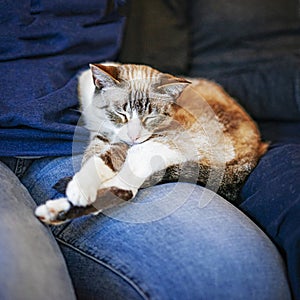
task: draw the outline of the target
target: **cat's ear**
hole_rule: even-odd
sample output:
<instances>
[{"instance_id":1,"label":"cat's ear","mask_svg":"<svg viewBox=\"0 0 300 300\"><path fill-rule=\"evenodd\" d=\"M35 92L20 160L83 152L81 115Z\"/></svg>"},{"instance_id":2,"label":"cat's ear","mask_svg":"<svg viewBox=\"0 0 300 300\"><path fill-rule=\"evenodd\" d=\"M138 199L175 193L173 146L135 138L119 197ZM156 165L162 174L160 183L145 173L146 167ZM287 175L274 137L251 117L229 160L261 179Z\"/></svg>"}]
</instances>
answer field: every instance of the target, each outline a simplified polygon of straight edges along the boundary
<instances>
[{"instance_id":1,"label":"cat's ear","mask_svg":"<svg viewBox=\"0 0 300 300\"><path fill-rule=\"evenodd\" d=\"M157 88L160 92L169 94L171 96L175 99L177 99L183 91L187 85L189 85L191 82L183 78L176 77L168 74L163 74L161 77L161 81L158 87Z\"/></svg>"},{"instance_id":2,"label":"cat's ear","mask_svg":"<svg viewBox=\"0 0 300 300\"><path fill-rule=\"evenodd\" d=\"M102 89L104 87L114 86L118 84L119 82L117 78L118 76L118 68L115 66L110 66L99 64L90 64L90 68L92 72L94 84L98 89Z\"/></svg>"}]
</instances>

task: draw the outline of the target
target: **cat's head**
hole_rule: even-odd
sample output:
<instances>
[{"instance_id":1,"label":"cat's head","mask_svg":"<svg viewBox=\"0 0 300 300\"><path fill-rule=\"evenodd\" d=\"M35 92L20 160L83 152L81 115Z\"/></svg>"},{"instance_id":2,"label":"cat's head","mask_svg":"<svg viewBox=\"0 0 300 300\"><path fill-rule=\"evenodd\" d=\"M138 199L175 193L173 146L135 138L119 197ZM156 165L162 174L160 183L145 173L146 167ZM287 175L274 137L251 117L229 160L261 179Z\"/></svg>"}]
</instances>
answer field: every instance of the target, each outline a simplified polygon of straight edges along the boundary
<instances>
[{"instance_id":1,"label":"cat's head","mask_svg":"<svg viewBox=\"0 0 300 300\"><path fill-rule=\"evenodd\" d=\"M115 141L123 141L130 145L144 142L154 134L158 134L161 129L170 121L170 109L189 82L184 79L160 72L148 66L127 64L121 65L114 64L110 65L95 64L90 66L92 73L95 89L93 100L93 113L94 125L99 121L98 132L108 135Z\"/></svg>"}]
</instances>

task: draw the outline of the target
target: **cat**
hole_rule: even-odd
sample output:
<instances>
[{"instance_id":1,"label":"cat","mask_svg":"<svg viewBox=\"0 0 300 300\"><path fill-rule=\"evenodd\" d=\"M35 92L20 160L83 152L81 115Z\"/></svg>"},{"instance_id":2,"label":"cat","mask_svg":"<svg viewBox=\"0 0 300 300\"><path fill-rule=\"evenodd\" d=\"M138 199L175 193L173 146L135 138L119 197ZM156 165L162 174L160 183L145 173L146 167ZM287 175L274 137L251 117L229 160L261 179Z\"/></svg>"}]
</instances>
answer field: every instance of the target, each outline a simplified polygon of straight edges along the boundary
<instances>
[{"instance_id":1,"label":"cat","mask_svg":"<svg viewBox=\"0 0 300 300\"><path fill-rule=\"evenodd\" d=\"M153 185L159 182L184 181L205 185L233 203L237 202L239 191L246 178L256 165L261 156L266 152L268 145L261 141L260 133L255 123L239 104L226 93L221 86L205 79L182 78L161 72L149 66L129 64L106 63L102 64L91 64L90 69L82 73L79 78L78 90L82 113L86 127L90 133L90 142L83 156L81 168L67 184L65 198L50 200L36 208L35 214L43 222L55 225L85 214L98 213L102 209L93 204L99 201L104 207L133 199L141 188Z\"/></svg>"}]
</instances>

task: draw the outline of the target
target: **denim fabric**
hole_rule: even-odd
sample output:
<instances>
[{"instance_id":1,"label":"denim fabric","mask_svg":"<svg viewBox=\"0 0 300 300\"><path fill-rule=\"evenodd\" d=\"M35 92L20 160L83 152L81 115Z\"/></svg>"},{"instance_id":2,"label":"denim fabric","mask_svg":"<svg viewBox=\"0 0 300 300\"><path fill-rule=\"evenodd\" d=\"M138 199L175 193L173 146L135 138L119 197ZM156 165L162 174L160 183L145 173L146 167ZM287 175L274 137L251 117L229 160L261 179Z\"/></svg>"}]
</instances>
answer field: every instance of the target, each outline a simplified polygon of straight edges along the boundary
<instances>
[{"instance_id":1,"label":"denim fabric","mask_svg":"<svg viewBox=\"0 0 300 300\"><path fill-rule=\"evenodd\" d=\"M300 144L274 144L267 153L261 160L256 168L249 177L242 191L242 196L244 201L241 206L241 209L257 222L269 235L280 248L286 258L287 262L290 280L295 299L300 299L300 180L299 176L300 168Z\"/></svg>"},{"instance_id":2,"label":"denim fabric","mask_svg":"<svg viewBox=\"0 0 300 300\"><path fill-rule=\"evenodd\" d=\"M22 185L16 176L5 166L0 161L0 250L0 263L1 267L0 276L0 300L7 300L64 299L75 299L74 292L63 257L50 231L44 226L34 217L33 212L35 204L27 190Z\"/></svg>"},{"instance_id":3,"label":"denim fabric","mask_svg":"<svg viewBox=\"0 0 300 300\"><path fill-rule=\"evenodd\" d=\"M18 158L4 157L0 157L0 160L10 168L8 169L11 169L17 177L22 177L34 160L35 159L23 158Z\"/></svg>"},{"instance_id":4,"label":"denim fabric","mask_svg":"<svg viewBox=\"0 0 300 300\"><path fill-rule=\"evenodd\" d=\"M177 209L169 211L162 217L146 222L135 222L130 218L126 219L127 206L96 216L87 216L57 227L52 228L66 260L78 299L281 299L291 299L283 262L275 247L256 225L237 209L220 197L201 187L182 183L157 186L141 191L135 202L141 205L152 202L155 204L168 196L175 201L180 198L185 198ZM79 165L80 157L75 157L75 164L70 157L41 159L34 161L21 179L37 203L59 196L51 187L60 177L71 175ZM200 201L204 196L209 198L208 205L202 207Z\"/></svg>"}]
</instances>

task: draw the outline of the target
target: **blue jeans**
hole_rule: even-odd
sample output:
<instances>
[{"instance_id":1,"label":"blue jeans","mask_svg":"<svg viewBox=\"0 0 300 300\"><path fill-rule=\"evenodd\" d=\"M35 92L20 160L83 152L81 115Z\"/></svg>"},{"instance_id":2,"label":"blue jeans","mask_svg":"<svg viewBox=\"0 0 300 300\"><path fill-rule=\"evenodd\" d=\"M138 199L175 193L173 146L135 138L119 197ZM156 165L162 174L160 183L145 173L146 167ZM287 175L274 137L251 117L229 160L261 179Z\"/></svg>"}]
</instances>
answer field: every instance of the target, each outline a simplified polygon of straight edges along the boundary
<instances>
[{"instance_id":1,"label":"blue jeans","mask_svg":"<svg viewBox=\"0 0 300 300\"><path fill-rule=\"evenodd\" d=\"M144 222L139 216L135 219L130 216L126 219L126 206L114 211L96 216L86 216L56 227L51 227L52 233L33 216L33 207L51 198L60 196L52 187L60 177L72 175L74 171L74 164L71 157L45 158L33 160L9 159L4 161L17 173L18 177L0 162L0 191L1 195L0 242L1 247L0 260L1 269L0 278L0 299L73 299L74 295L71 280L78 299L252 299L290 299L290 293L287 281L285 266L276 248L260 229L236 208L220 197L201 187L185 183L175 183L156 186L141 191L137 198L137 203L154 203L167 197L171 200L186 199L175 209L166 208L166 213ZM75 157L75 168L79 165L80 157ZM201 206L200 199L204 200L205 205Z\"/></svg>"}]
</instances>

